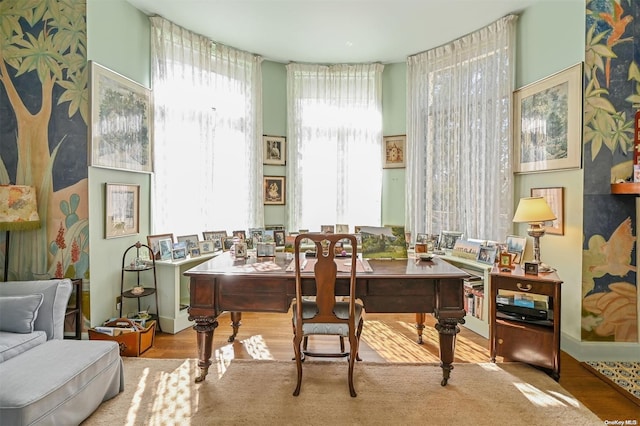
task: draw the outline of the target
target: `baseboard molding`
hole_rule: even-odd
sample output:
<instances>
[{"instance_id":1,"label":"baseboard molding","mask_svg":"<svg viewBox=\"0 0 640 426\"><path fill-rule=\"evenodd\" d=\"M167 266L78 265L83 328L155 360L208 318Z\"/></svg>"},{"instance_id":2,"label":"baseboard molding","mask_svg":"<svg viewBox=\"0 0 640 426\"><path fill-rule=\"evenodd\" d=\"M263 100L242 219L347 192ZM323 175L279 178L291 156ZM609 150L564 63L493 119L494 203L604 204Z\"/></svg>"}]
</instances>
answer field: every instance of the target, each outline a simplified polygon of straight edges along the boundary
<instances>
[{"instance_id":1,"label":"baseboard molding","mask_svg":"<svg viewBox=\"0 0 640 426\"><path fill-rule=\"evenodd\" d=\"M640 343L620 342L587 342L579 341L574 338L563 333L561 336L561 349L579 361L622 361L637 362L640 351Z\"/></svg>"}]
</instances>

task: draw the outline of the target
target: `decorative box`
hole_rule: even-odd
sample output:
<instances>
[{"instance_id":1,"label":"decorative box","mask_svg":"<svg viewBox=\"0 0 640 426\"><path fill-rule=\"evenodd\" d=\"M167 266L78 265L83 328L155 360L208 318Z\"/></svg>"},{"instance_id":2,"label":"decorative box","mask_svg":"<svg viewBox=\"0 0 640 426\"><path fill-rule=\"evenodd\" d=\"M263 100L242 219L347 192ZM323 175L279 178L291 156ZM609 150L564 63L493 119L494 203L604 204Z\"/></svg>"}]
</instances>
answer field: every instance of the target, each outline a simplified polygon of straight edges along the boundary
<instances>
[{"instance_id":1,"label":"decorative box","mask_svg":"<svg viewBox=\"0 0 640 426\"><path fill-rule=\"evenodd\" d=\"M154 342L156 325L155 321L147 321L144 327L129 319L125 318L121 318L107 323L103 326L94 328L88 330L89 339L94 340L112 340L118 342L120 346L120 356L138 357L152 347ZM109 333L109 329L113 330L113 333ZM97 331L102 330L103 332Z\"/></svg>"}]
</instances>

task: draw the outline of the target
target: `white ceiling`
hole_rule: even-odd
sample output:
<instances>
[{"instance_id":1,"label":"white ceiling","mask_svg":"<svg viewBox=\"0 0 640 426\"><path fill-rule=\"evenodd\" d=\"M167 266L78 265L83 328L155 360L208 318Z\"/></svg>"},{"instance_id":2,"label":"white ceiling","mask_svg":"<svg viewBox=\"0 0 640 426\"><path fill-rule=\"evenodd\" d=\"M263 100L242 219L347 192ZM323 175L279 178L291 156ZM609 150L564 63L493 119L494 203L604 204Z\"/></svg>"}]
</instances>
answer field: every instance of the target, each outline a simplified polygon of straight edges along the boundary
<instances>
[{"instance_id":1,"label":"white ceiling","mask_svg":"<svg viewBox=\"0 0 640 426\"><path fill-rule=\"evenodd\" d=\"M267 60L287 63L291 61L317 63L404 62L407 56L441 45L478 29L512 12L517 13L536 3L570 0L126 0L132 5L148 15L159 15L181 26L221 43L260 55Z\"/></svg>"}]
</instances>

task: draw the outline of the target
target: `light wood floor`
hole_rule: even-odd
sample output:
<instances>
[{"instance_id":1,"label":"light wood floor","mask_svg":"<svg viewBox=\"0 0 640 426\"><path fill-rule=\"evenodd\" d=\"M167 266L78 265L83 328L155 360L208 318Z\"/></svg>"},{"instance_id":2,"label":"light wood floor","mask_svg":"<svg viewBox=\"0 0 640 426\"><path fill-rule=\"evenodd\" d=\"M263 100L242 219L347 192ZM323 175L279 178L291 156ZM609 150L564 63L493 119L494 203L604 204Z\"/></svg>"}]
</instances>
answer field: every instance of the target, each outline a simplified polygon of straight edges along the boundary
<instances>
[{"instance_id":1,"label":"light wood floor","mask_svg":"<svg viewBox=\"0 0 640 426\"><path fill-rule=\"evenodd\" d=\"M423 346L416 344L416 331L414 327L414 314L367 314L360 347L360 356L364 361L387 362L439 362L437 333L433 328L433 319L428 314ZM290 314L266 314L244 313L241 329L234 343L228 343L227 338L231 335L230 318L227 313L219 318L219 326L214 333L214 358L292 360L292 335ZM562 351L560 384L605 422L634 420L640 424L640 408L600 379L581 366L577 360ZM197 358L196 333L190 328L176 334L158 333L153 347L142 355L148 358ZM489 362L488 340L462 327L457 339L455 362ZM337 338L326 339L315 338L308 344L331 349L337 345ZM456 380L454 370L451 380Z\"/></svg>"}]
</instances>

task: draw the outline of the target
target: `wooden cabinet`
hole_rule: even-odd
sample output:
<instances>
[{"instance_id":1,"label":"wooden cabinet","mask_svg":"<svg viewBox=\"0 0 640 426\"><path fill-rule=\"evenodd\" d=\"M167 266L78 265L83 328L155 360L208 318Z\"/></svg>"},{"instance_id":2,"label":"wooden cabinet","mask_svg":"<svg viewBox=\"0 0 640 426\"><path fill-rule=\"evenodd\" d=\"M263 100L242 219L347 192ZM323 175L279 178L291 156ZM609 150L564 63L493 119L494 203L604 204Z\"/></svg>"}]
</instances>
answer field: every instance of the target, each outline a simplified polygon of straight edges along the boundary
<instances>
[{"instance_id":1,"label":"wooden cabinet","mask_svg":"<svg viewBox=\"0 0 640 426\"><path fill-rule=\"evenodd\" d=\"M119 312L119 316L122 317L123 307L126 299L136 299L138 313L142 310L141 299L149 296L154 296L155 300L155 314L150 314L152 319L158 319L159 315L159 309L157 289L156 266L154 255L152 249L147 245L138 242L127 248L123 255L121 273L121 300ZM162 331L161 325L158 323L158 330Z\"/></svg>"},{"instance_id":2,"label":"wooden cabinet","mask_svg":"<svg viewBox=\"0 0 640 426\"><path fill-rule=\"evenodd\" d=\"M491 273L489 302L490 306L490 349L491 359L494 363L498 355L512 361L518 361L545 368L556 381L560 376L560 335L561 281L555 272L536 275L524 274L523 269L518 266L509 272L502 272L495 266ZM538 306L525 306L519 303L504 301L512 296L522 301L537 300ZM546 300L546 309L541 306ZM500 295L500 303L496 302ZM546 318L542 312L546 310Z\"/></svg>"},{"instance_id":3,"label":"wooden cabinet","mask_svg":"<svg viewBox=\"0 0 640 426\"><path fill-rule=\"evenodd\" d=\"M72 279L71 281L74 288L74 293L75 297L70 298L70 303L67 307L65 314L65 319L68 317L72 317L75 330L75 334L72 336L65 335L64 338L82 340L83 317L82 308L82 291L83 279Z\"/></svg>"}]
</instances>

